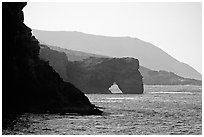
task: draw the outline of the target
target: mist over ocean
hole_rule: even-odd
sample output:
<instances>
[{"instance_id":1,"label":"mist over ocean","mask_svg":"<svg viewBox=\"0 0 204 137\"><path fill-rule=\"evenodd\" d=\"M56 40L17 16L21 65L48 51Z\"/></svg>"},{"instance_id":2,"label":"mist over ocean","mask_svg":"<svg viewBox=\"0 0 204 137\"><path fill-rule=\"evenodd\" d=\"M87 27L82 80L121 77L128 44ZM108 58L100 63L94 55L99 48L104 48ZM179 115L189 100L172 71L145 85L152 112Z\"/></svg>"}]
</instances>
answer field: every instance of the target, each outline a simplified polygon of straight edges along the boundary
<instances>
[{"instance_id":1,"label":"mist over ocean","mask_svg":"<svg viewBox=\"0 0 204 137\"><path fill-rule=\"evenodd\" d=\"M145 86L144 94L85 94L90 100L94 104L105 108L102 116L82 116L70 114L65 115L51 114L36 114L26 113L18 117L14 122L14 127L3 130L3 134L56 134L79 135L91 135L96 134L100 135L104 134L107 135L111 134L136 135L157 134L161 134L165 135L172 134L178 135L182 134L201 135L202 133L202 86L182 86Z\"/></svg>"}]
</instances>

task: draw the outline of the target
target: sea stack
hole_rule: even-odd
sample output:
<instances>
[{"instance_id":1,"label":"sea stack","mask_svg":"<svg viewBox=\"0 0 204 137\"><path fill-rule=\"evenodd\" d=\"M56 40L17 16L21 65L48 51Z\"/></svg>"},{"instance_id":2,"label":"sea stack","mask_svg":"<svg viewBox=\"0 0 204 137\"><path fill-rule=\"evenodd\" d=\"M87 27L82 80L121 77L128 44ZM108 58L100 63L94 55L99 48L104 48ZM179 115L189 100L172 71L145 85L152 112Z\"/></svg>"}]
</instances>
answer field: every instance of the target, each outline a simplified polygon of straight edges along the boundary
<instances>
[{"instance_id":1,"label":"sea stack","mask_svg":"<svg viewBox=\"0 0 204 137\"><path fill-rule=\"evenodd\" d=\"M143 85L142 76L138 69L139 69L139 60L134 58L127 57L123 58L103 58L91 57L87 59L82 60L84 61L69 62L69 63L68 67L70 71L67 72L70 79L66 80L71 82L85 93L96 93L103 94L112 93L109 89L114 82L115 82L123 93L124 94L142 94L143 92Z\"/></svg>"},{"instance_id":2,"label":"sea stack","mask_svg":"<svg viewBox=\"0 0 204 137\"><path fill-rule=\"evenodd\" d=\"M109 89L114 82L118 85L119 89L125 94L143 94L143 78L141 74L138 69L139 69L139 60L134 58L127 57L121 58L94 57L90 57L79 61L68 61L65 53L54 50L45 45L41 45L40 58L46 61L49 61L49 63L60 75L65 81L70 82L80 89L83 93L88 94L111 94L111 91Z\"/></svg>"}]
</instances>

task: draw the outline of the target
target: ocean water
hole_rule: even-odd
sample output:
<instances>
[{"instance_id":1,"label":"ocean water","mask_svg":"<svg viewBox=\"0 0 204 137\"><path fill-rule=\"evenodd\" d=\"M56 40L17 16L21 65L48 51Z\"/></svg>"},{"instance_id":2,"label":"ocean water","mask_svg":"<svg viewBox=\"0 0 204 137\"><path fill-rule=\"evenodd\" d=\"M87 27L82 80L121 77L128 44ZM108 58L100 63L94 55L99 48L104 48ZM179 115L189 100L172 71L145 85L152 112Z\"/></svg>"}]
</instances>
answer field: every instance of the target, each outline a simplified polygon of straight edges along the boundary
<instances>
[{"instance_id":1,"label":"ocean water","mask_svg":"<svg viewBox=\"0 0 204 137\"><path fill-rule=\"evenodd\" d=\"M86 95L90 100L93 103L98 106L103 107L104 114L101 116L82 116L72 115L42 114L35 114L27 113L22 115L14 122L14 126L7 129L3 130L3 134L50 134L85 135L150 135L179 135L183 134L198 135L202 134L202 86L145 86L145 90L144 94L136 95L138 94L88 94Z\"/></svg>"}]
</instances>

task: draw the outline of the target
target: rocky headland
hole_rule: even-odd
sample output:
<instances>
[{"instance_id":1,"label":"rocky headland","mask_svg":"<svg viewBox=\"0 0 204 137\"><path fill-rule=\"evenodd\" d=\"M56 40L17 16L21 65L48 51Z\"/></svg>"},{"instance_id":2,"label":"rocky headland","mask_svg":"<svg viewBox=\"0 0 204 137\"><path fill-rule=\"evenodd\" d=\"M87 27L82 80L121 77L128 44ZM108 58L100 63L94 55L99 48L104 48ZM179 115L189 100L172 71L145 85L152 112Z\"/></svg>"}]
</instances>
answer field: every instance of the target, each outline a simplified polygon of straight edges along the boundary
<instances>
[{"instance_id":1,"label":"rocky headland","mask_svg":"<svg viewBox=\"0 0 204 137\"><path fill-rule=\"evenodd\" d=\"M82 92L70 83L64 81L56 71L50 66L48 62L43 60L39 59L39 52L40 48L38 40L33 36L32 37L31 29L24 24L24 17L22 9L28 4L24 2L3 2L2 5L2 67L3 65L2 72L3 76L2 77L3 84L2 95L3 129L7 125L10 114L17 114L26 112L39 113L69 113L92 114L100 114L103 112L96 108Z\"/></svg>"},{"instance_id":2,"label":"rocky headland","mask_svg":"<svg viewBox=\"0 0 204 137\"><path fill-rule=\"evenodd\" d=\"M67 72L68 78L71 78L66 80L71 82L85 93L112 93L108 90L114 82L117 84L121 91L125 94L142 94L143 92L143 87L142 76L139 71L139 62L137 59L131 58L101 58L91 57L82 61L74 62L69 62L68 69L71 70Z\"/></svg>"},{"instance_id":3,"label":"rocky headland","mask_svg":"<svg viewBox=\"0 0 204 137\"><path fill-rule=\"evenodd\" d=\"M44 45L41 45L40 58L45 59L43 60L49 61L50 65L64 78L64 80L72 83L78 88L86 94L92 93L108 94L112 92L109 89L114 82L117 84L124 94L143 94L143 86L142 77L139 71L138 72L139 66L139 60L132 58L121 58L93 57L87 58L81 61L65 61L66 56L65 53L55 51ZM66 67L66 69L63 68Z\"/></svg>"},{"instance_id":4,"label":"rocky headland","mask_svg":"<svg viewBox=\"0 0 204 137\"><path fill-rule=\"evenodd\" d=\"M99 55L92 54L76 51L64 49L58 47L42 45L41 43L40 57L44 60L49 61L49 64L63 77L65 81L68 81L74 84L77 88L81 89L85 93L100 93L105 94L111 92L107 89L115 82L124 93L143 93L142 81L144 85L202 85L202 81L200 80L186 78L179 76L174 73L165 71L163 70L159 71L155 71L142 66L138 66L138 60L133 58L114 58L106 57ZM127 88L132 86L132 91ZM123 78L124 82L120 82ZM122 86L124 85L129 85L126 87ZM71 53L71 57L70 56L69 52Z\"/></svg>"}]
</instances>

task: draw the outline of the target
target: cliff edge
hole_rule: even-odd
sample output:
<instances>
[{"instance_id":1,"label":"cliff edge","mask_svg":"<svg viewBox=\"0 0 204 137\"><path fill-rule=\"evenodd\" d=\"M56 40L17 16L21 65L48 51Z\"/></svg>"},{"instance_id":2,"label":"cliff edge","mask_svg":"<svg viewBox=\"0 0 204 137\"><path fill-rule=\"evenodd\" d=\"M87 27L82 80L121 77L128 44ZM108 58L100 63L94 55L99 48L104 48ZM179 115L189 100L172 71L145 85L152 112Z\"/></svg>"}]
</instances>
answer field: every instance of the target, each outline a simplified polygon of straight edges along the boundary
<instances>
[{"instance_id":1,"label":"cliff edge","mask_svg":"<svg viewBox=\"0 0 204 137\"><path fill-rule=\"evenodd\" d=\"M117 84L121 91L125 94L142 94L143 92L143 87L142 76L138 70L139 68L139 62L137 59L126 57L128 58L103 58L91 57L82 61L70 62L69 62L67 74L69 79L65 80L71 82L77 87L85 93L102 93L100 94L108 93L112 93L108 90L114 82Z\"/></svg>"},{"instance_id":2,"label":"cliff edge","mask_svg":"<svg viewBox=\"0 0 204 137\"><path fill-rule=\"evenodd\" d=\"M48 62L39 59L39 51L40 49L38 40L33 36L32 37L31 29L23 23L24 19L23 11L22 10L26 4L25 2L3 2L2 5L2 67L2 83L3 87L2 92L2 100L3 123L3 127L6 126L6 119L9 114L15 114L25 112L42 113L46 112L55 113L65 113L72 112L70 113L92 114L101 114L102 112L94 107L89 100L80 90L76 88L71 84L62 80L59 75L49 64Z\"/></svg>"}]
</instances>

